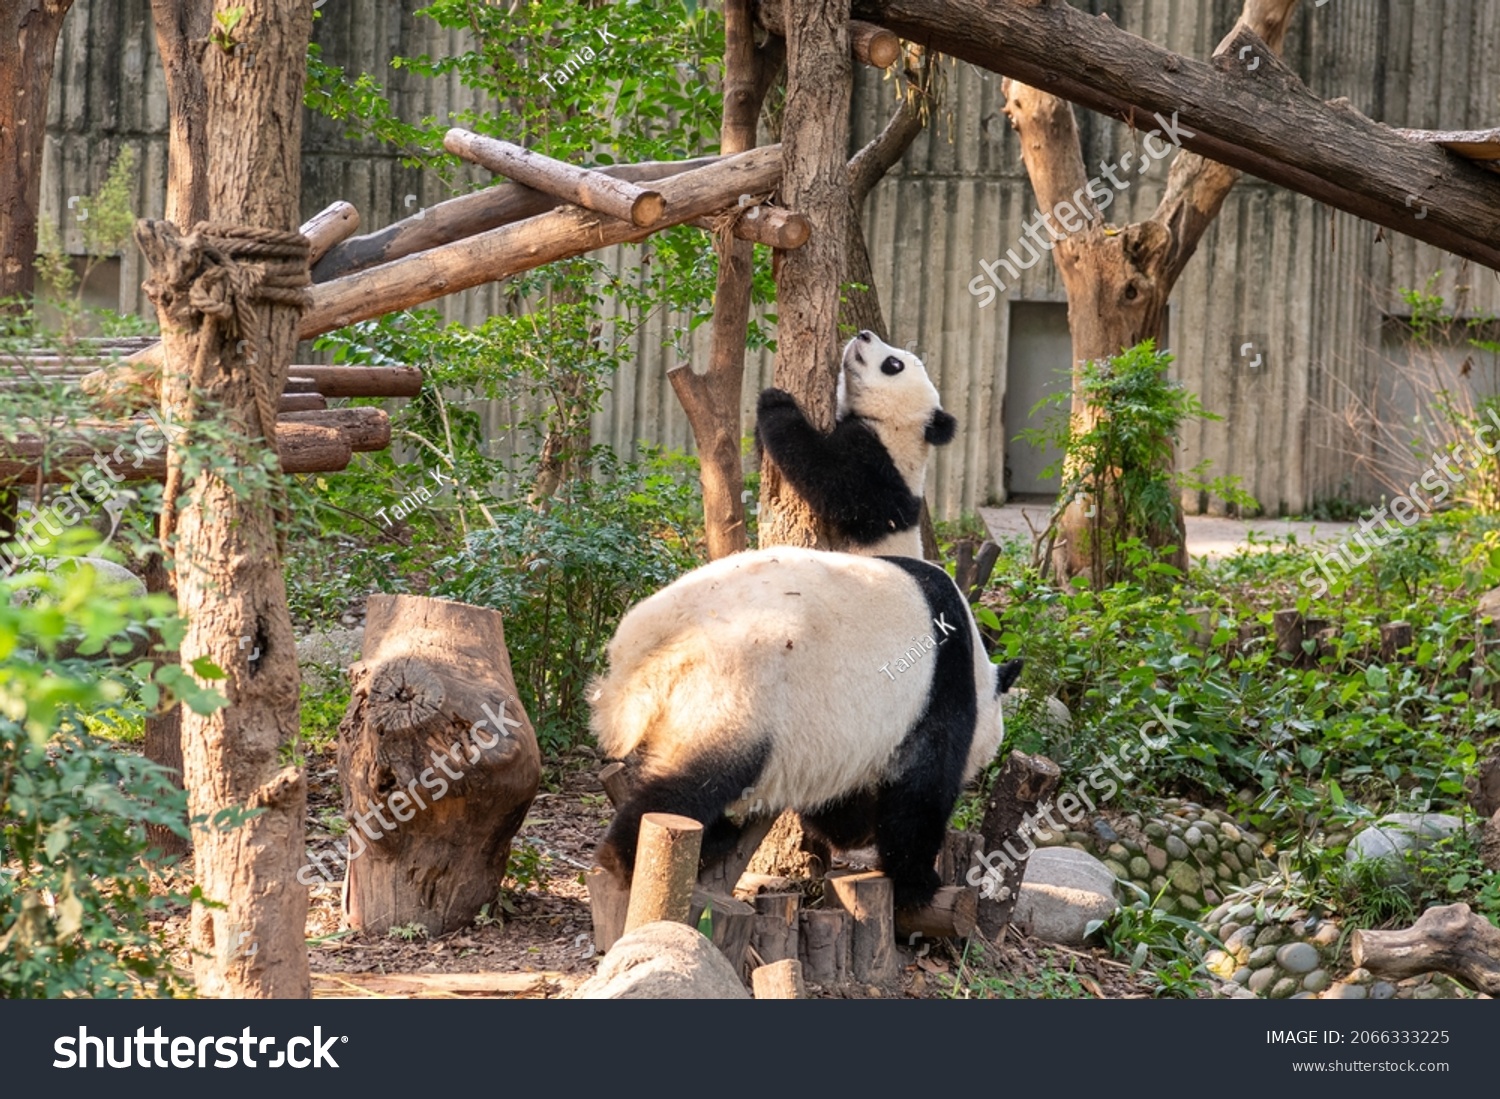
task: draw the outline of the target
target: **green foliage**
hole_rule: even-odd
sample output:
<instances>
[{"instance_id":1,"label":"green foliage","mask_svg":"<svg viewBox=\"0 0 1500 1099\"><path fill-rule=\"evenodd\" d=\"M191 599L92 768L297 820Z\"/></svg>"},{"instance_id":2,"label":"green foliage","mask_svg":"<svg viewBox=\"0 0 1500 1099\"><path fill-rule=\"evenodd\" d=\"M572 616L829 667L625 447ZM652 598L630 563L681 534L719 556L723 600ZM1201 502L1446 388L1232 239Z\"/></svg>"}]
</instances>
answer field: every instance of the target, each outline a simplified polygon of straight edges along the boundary
<instances>
[{"instance_id":1,"label":"green foliage","mask_svg":"<svg viewBox=\"0 0 1500 1099\"><path fill-rule=\"evenodd\" d=\"M473 532L458 552L433 566L442 574L433 593L503 611L517 690L544 747L551 752L570 746L586 733L585 687L601 665L604 648L625 610L696 564L701 528L701 508L688 459L656 453L640 466L619 465L600 452L598 464L603 480L571 482L544 510L520 504L496 508L493 527Z\"/></svg>"},{"instance_id":2,"label":"green foliage","mask_svg":"<svg viewBox=\"0 0 1500 1099\"><path fill-rule=\"evenodd\" d=\"M1091 989L1085 985L1077 971L1077 956L1068 954L1065 966L1054 951L1044 949L1040 952L1046 966L1037 973L996 973L979 968L984 959L985 947L978 939L966 939L957 974L939 974L938 979L948 998L990 1000L1088 999L1098 997L1097 984Z\"/></svg>"},{"instance_id":3,"label":"green foliage","mask_svg":"<svg viewBox=\"0 0 1500 1099\"><path fill-rule=\"evenodd\" d=\"M1129 904L1123 905L1107 920L1092 920L1087 926L1086 934L1099 934L1105 946L1118 957L1128 960L1131 973L1140 973L1159 996L1190 998L1201 996L1208 986L1203 960L1204 941L1220 945L1196 922L1160 911L1146 892L1132 882L1120 881L1120 885L1135 895Z\"/></svg>"},{"instance_id":4,"label":"green foliage","mask_svg":"<svg viewBox=\"0 0 1500 1099\"><path fill-rule=\"evenodd\" d=\"M1236 487L1236 478L1205 480L1206 461L1187 473L1176 471L1173 459L1183 425L1193 419L1217 420L1191 392L1167 378L1173 355L1157 350L1151 339L1107 360L1084 363L1074 385L1085 411L1077 417L1066 412L1074 393L1064 389L1040 401L1033 412L1050 405L1063 409L1043 428L1024 431L1019 437L1038 446L1056 446L1062 453L1060 460L1042 473L1045 478L1062 475L1063 480L1049 535L1054 535L1060 513L1076 499L1089 505L1088 551L1095 583L1111 583L1127 575L1153 569L1152 557L1132 545L1161 531L1180 536L1176 500L1184 490L1211 492L1241 507L1257 507L1253 499ZM1050 536L1041 540L1050 550Z\"/></svg>"},{"instance_id":5,"label":"green foliage","mask_svg":"<svg viewBox=\"0 0 1500 1099\"><path fill-rule=\"evenodd\" d=\"M112 997L172 994L183 990L167 962L167 949L152 924L152 915L166 904L191 899L157 889L143 858L147 850L146 824L160 825L183 834L187 803L163 769L99 741L86 730L89 723L130 721L167 700L160 674L152 681L149 660L124 669L109 662L106 654L129 648L131 623L160 629L175 647L183 623L168 616L171 601L161 596L130 598L101 583L91 567L56 573L26 572L0 579L0 997ZM197 687L191 701L205 707L224 700ZM65 645L93 658L59 657Z\"/></svg>"}]
</instances>

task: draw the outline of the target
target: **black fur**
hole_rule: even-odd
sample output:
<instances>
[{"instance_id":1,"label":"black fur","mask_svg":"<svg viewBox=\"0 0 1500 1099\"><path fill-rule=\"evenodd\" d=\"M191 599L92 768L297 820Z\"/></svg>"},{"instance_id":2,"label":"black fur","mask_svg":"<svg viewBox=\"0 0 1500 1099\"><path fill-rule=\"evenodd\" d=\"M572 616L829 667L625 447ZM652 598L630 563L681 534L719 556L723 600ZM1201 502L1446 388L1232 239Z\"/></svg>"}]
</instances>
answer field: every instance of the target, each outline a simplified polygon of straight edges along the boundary
<instances>
[{"instance_id":1,"label":"black fur","mask_svg":"<svg viewBox=\"0 0 1500 1099\"><path fill-rule=\"evenodd\" d=\"M648 812L676 813L701 822L705 826L700 854L700 867L710 867L729 854L739 836L741 827L724 815L724 808L739 799L747 789L752 791L769 756L770 742L764 739L736 756L708 753L675 774L649 777L651 770L650 759L635 751L624 759L628 793L617 809L596 857L602 866L628 882L633 872L641 816Z\"/></svg>"},{"instance_id":2,"label":"black fur","mask_svg":"<svg viewBox=\"0 0 1500 1099\"><path fill-rule=\"evenodd\" d=\"M910 491L872 427L856 415L839 422L830 434L823 434L810 423L789 393L772 387L762 393L758 403L757 442L770 455L783 474L814 511L847 540L858 545L872 545L890 534L914 527L920 519L921 499Z\"/></svg>"},{"instance_id":3,"label":"black fur","mask_svg":"<svg viewBox=\"0 0 1500 1099\"><path fill-rule=\"evenodd\" d=\"M956 417L940 409L934 411L924 432L925 439L931 445L946 445L951 442L956 433L957 424Z\"/></svg>"}]
</instances>

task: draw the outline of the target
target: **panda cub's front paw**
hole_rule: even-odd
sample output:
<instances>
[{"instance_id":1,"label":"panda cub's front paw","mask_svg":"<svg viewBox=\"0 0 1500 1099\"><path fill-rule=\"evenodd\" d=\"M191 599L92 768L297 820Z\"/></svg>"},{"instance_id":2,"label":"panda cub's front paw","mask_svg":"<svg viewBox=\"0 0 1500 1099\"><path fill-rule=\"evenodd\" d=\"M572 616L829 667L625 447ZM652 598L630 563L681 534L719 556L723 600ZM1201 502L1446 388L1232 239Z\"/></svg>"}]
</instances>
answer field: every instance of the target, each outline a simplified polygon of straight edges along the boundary
<instances>
[{"instance_id":1,"label":"panda cub's front paw","mask_svg":"<svg viewBox=\"0 0 1500 1099\"><path fill-rule=\"evenodd\" d=\"M763 416L770 412L789 408L794 410L798 408L794 397L787 391L772 387L764 390L761 394L758 401L758 413Z\"/></svg>"}]
</instances>

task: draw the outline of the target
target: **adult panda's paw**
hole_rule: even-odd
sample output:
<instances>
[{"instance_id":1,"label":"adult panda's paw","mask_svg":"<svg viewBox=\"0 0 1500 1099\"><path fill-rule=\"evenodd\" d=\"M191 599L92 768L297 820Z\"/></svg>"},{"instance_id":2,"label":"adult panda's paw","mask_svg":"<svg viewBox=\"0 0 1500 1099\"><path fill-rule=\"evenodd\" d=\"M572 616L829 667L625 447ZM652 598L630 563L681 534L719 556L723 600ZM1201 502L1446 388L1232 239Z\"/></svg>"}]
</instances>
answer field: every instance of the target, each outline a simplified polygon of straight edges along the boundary
<instances>
[{"instance_id":1,"label":"adult panda's paw","mask_svg":"<svg viewBox=\"0 0 1500 1099\"><path fill-rule=\"evenodd\" d=\"M790 409L794 411L800 411L794 397L788 392L778 388L772 387L764 390L759 397L757 409L759 415L763 416L781 410Z\"/></svg>"}]
</instances>

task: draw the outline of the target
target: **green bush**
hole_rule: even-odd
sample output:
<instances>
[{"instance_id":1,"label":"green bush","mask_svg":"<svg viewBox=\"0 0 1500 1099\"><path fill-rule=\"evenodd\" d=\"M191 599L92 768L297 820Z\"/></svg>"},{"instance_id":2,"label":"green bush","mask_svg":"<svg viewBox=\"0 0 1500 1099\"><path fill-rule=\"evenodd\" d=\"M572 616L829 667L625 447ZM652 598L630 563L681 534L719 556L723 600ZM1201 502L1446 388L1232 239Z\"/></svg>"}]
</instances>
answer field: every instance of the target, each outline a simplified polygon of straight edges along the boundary
<instances>
[{"instance_id":1,"label":"green bush","mask_svg":"<svg viewBox=\"0 0 1500 1099\"><path fill-rule=\"evenodd\" d=\"M178 626L166 596L126 597L101 584L93 569L82 568L49 575L34 571L0 579L0 997L119 997L180 992L183 987L167 963L167 950L150 917L164 905L190 898L157 891L146 862L146 824L159 825L185 835L186 801L161 768L92 737L85 727L96 715L107 723L128 720L162 697L161 687L150 679L148 662L127 669L108 663L108 654L130 647L124 636L131 622L162 629L175 645ZM174 667L156 679L176 684L196 707L214 704ZM56 658L65 641L93 658Z\"/></svg>"}]
</instances>

